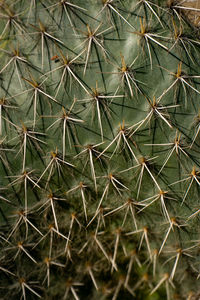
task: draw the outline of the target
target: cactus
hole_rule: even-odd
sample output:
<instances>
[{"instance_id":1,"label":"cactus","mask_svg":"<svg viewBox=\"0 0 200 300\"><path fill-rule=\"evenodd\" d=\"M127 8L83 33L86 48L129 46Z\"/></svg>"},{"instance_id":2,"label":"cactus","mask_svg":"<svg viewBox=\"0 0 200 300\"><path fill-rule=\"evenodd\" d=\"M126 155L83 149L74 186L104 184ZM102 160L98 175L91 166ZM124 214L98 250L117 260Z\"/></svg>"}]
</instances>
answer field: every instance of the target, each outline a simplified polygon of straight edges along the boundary
<instances>
[{"instance_id":1,"label":"cactus","mask_svg":"<svg viewBox=\"0 0 200 300\"><path fill-rule=\"evenodd\" d=\"M0 267L0 299L7 299L165 299L199 299L199 212L200 161L199 157L200 115L198 102L200 98L199 51L199 14L198 1L130 0L63 1L59 0L18 1L0 0L0 76L1 82L0 111L0 179L1 184L0 203L1 244Z\"/></svg>"}]
</instances>

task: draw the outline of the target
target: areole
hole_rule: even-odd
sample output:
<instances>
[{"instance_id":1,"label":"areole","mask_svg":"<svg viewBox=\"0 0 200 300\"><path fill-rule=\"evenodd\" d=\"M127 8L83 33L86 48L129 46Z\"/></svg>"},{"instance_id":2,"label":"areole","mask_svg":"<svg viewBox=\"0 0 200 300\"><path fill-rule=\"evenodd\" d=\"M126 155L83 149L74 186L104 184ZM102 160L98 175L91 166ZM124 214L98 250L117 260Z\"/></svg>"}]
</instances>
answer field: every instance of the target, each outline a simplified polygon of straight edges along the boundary
<instances>
[{"instance_id":1,"label":"areole","mask_svg":"<svg viewBox=\"0 0 200 300\"><path fill-rule=\"evenodd\" d=\"M200 1L198 0L175 0L177 1L172 1L175 2L176 9L177 8L179 7L182 13L185 15L189 22L196 27L200 27Z\"/></svg>"}]
</instances>

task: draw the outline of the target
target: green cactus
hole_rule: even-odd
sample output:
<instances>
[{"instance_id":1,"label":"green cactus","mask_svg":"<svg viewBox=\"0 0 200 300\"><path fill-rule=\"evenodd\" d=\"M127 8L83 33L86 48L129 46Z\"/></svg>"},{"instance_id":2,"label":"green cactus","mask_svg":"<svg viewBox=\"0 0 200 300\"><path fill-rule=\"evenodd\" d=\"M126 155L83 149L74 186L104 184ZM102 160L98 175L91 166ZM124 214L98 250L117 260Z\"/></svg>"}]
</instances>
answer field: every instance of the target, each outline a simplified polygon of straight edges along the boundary
<instances>
[{"instance_id":1,"label":"green cactus","mask_svg":"<svg viewBox=\"0 0 200 300\"><path fill-rule=\"evenodd\" d=\"M0 299L7 299L128 299L188 299L199 299L200 258L199 253L199 212L200 161L199 157L200 109L198 102L200 98L200 71L199 10L198 1L132 0L45 0L19 0L14 2L10 0L0 0L0 86L0 180L1 184L0 203L0 246Z\"/></svg>"}]
</instances>

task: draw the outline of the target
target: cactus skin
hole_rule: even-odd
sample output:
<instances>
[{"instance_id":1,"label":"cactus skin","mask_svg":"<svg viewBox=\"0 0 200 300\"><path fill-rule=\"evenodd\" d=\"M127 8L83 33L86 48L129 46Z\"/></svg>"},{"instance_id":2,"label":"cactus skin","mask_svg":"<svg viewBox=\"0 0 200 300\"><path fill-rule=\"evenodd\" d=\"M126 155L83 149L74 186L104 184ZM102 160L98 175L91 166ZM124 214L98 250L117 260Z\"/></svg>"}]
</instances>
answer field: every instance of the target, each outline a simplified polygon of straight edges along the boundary
<instances>
[{"instance_id":1,"label":"cactus skin","mask_svg":"<svg viewBox=\"0 0 200 300\"><path fill-rule=\"evenodd\" d=\"M74 0L66 1L56 0L20 1L0 0L0 7L0 76L1 82L0 111L0 180L1 184L0 205L0 250L0 299L149 299L199 299L199 211L200 162L199 155L200 113L199 34L197 21L190 23L190 16L186 18L184 8L180 9L178 1L99 0L93 1Z\"/></svg>"}]
</instances>

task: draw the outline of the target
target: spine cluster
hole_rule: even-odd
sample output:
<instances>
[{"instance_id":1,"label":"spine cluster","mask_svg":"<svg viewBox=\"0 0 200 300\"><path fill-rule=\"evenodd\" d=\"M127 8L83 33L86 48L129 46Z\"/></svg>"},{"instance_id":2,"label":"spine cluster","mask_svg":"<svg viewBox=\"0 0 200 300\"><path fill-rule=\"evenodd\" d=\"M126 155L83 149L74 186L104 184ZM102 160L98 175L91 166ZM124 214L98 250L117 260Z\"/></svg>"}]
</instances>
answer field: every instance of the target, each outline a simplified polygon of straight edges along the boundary
<instances>
[{"instance_id":1,"label":"spine cluster","mask_svg":"<svg viewBox=\"0 0 200 300\"><path fill-rule=\"evenodd\" d=\"M135 0L84 0L29 0L0 0L0 229L0 299L7 299L120 299L182 299L193 300L198 299L200 291L199 286L200 268L199 241L200 131L200 48L198 25L199 8L193 3L190 8L189 1Z\"/></svg>"}]
</instances>

